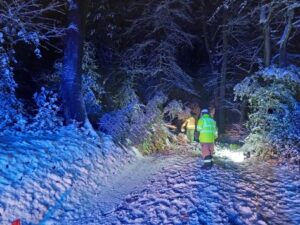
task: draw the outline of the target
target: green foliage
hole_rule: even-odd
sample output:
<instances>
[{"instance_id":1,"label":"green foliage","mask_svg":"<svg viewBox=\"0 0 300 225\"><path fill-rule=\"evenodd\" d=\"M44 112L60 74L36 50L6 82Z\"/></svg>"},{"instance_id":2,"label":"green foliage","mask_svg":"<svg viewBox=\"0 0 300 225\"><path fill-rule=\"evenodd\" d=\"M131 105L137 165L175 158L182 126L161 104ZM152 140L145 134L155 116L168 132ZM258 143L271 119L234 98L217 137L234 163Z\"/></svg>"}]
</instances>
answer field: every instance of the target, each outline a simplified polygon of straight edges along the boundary
<instances>
[{"instance_id":1,"label":"green foliage","mask_svg":"<svg viewBox=\"0 0 300 225\"><path fill-rule=\"evenodd\" d=\"M300 106L299 99L296 98L297 93L300 89L300 68L293 66L286 68L282 68L272 67L261 70L252 76L245 79L239 84L235 86L235 91L236 97L245 98L247 99L250 107L249 120L247 125L251 132L251 133L246 140L247 146L254 146L253 150L264 155L266 151L271 151L275 150L280 153L296 148L300 152Z\"/></svg>"},{"instance_id":2,"label":"green foliage","mask_svg":"<svg viewBox=\"0 0 300 225\"><path fill-rule=\"evenodd\" d=\"M168 138L168 133L166 129L161 125L163 124L154 124L151 131L147 137L138 147L142 153L142 154L146 155L158 152L160 152L164 151L167 145L166 139L167 140Z\"/></svg>"},{"instance_id":3,"label":"green foliage","mask_svg":"<svg viewBox=\"0 0 300 225\"><path fill-rule=\"evenodd\" d=\"M237 150L241 147L237 144L230 144L229 147L231 150Z\"/></svg>"}]
</instances>

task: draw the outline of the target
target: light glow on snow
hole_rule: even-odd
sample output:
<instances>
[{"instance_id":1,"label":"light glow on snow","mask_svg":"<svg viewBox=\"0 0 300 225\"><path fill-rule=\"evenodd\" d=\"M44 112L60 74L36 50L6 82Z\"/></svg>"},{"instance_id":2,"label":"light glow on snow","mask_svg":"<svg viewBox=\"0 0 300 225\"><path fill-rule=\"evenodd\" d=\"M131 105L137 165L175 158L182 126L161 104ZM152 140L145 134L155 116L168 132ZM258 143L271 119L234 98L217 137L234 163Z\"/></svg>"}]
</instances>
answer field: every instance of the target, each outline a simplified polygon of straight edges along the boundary
<instances>
[{"instance_id":1,"label":"light glow on snow","mask_svg":"<svg viewBox=\"0 0 300 225\"><path fill-rule=\"evenodd\" d=\"M226 148L225 149L221 149L223 150L217 152L217 154L218 156L227 158L232 161L238 163L240 163L244 161L244 157L243 152L238 152L230 150Z\"/></svg>"}]
</instances>

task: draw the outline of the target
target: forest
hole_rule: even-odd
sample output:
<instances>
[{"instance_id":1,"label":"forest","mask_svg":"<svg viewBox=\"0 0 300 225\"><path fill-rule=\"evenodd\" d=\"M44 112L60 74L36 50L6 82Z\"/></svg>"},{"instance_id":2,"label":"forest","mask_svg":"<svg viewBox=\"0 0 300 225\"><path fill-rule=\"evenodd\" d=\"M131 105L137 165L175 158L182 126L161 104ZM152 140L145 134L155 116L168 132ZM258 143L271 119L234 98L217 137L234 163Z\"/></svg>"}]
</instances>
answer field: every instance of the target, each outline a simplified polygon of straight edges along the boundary
<instances>
[{"instance_id":1,"label":"forest","mask_svg":"<svg viewBox=\"0 0 300 225\"><path fill-rule=\"evenodd\" d=\"M97 0L0 0L0 173L0 224L123 224L300 224L299 196L300 140L300 0L263 0L259 1L243 0ZM196 208L191 213L189 204L183 200L183 211L171 217L173 203L157 203L156 213L150 213L152 208L142 209L144 193L133 194L129 187L140 186L141 192L143 182L151 180L152 172L161 173L162 178L153 179L152 193L157 200L167 198L157 190L165 186L175 193L179 180L167 184L159 183L159 179L166 183L174 173L195 179L194 174L209 174L210 178L202 177L199 186L208 182L215 188L223 182L218 193L225 191L227 183L218 177L225 175L234 183L238 183L247 191L239 193L246 202L236 202L230 198L222 201L240 204L237 208L223 209L214 217L210 214L221 200L210 194L210 188L207 193L196 195L203 201L215 199L216 205L208 206L208 210ZM206 160L201 151L198 127L190 144L182 125L192 114L196 125L207 108L218 132L215 146L214 167L207 172L198 167ZM274 212L264 211L264 203L254 200L255 196L272 196L267 190L269 184L275 193L286 187L287 195L266 201L269 208L274 204L291 207L290 216L283 216L287 213L284 209ZM227 160L236 154L242 157L241 172L235 172L235 163ZM117 189L123 190L124 196L111 196L107 184ZM186 180L182 189L187 193L192 193L191 187ZM251 173L251 185L241 178ZM105 207L114 209L108 218ZM120 182L128 183L128 190L122 186ZM86 208L79 203L83 198L86 203ZM281 185L274 187L270 184L276 181ZM99 199L91 201L96 192ZM123 174L116 180L113 174ZM265 176L272 177L265 183ZM219 158L226 153L227 159ZM99 213L90 214L97 208ZM117 198L125 201L117 203Z\"/></svg>"}]
</instances>

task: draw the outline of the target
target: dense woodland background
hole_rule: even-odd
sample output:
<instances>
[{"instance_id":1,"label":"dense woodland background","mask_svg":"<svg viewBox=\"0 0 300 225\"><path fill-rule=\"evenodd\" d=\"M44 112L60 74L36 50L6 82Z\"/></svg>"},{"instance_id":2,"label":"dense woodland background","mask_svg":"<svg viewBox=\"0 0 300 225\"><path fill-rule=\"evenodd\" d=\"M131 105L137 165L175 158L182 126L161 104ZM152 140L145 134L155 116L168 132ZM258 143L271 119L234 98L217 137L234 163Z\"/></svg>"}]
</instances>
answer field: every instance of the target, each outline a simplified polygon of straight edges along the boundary
<instances>
[{"instance_id":1,"label":"dense woodland background","mask_svg":"<svg viewBox=\"0 0 300 225\"><path fill-rule=\"evenodd\" d=\"M199 108L209 107L216 109L216 119L221 133L247 137L248 151L284 153L288 157L299 155L300 131L300 68L300 2L296 0L253 1L241 0L204 1L198 0L175 0L111 1L107 0L91 1L75 0L69 1L5 0L0 2L0 103L0 131L38 132L53 131L59 127L75 121L88 126L92 125L95 130L111 134L116 142L139 145L145 153L164 148L169 135L166 128L161 124L180 122L192 111L199 115Z\"/></svg>"}]
</instances>

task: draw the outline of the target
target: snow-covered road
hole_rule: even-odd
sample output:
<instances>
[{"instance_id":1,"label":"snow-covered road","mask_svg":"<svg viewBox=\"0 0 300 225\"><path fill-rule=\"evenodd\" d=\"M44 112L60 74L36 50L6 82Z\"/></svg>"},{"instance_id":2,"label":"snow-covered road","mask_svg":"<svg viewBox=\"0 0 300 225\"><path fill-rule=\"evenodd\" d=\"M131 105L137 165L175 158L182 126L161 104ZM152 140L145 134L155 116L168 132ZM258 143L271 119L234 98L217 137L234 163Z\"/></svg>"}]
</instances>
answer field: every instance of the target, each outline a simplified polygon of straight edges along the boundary
<instances>
[{"instance_id":1,"label":"snow-covered road","mask_svg":"<svg viewBox=\"0 0 300 225\"><path fill-rule=\"evenodd\" d=\"M63 204L62 208L54 213L49 221L45 221L45 224L70 224L77 225L82 224L87 225L98 224L170 224L221 224L240 225L245 224L254 225L296 225L300 224L300 179L299 170L291 169L287 167L274 167L268 163L254 164L236 164L229 161L219 160L213 168L208 171L201 169L202 162L199 158L188 155L171 155L146 158L127 168L122 173L111 178L110 185L98 189L94 187L89 190L79 190L73 194L83 200L75 207L71 202ZM73 200L71 192L70 200Z\"/></svg>"}]
</instances>

